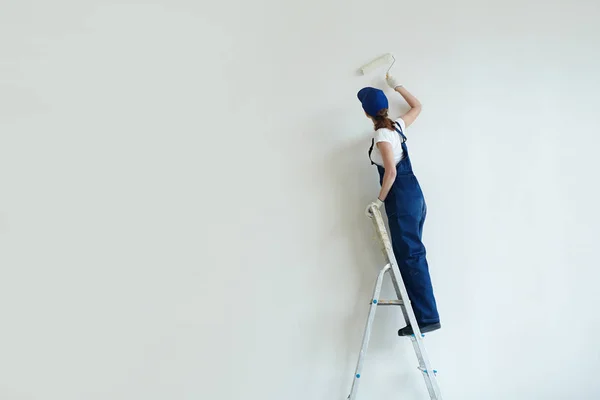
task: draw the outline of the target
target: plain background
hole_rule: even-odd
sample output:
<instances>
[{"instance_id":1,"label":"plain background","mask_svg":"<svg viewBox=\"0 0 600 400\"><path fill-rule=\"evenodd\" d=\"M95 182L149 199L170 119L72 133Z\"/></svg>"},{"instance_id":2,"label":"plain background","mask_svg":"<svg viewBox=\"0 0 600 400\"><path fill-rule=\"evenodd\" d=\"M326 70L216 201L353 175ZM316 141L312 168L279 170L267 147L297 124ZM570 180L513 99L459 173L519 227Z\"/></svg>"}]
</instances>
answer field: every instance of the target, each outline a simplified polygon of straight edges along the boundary
<instances>
[{"instance_id":1,"label":"plain background","mask_svg":"<svg viewBox=\"0 0 600 400\"><path fill-rule=\"evenodd\" d=\"M443 326L425 341L446 400L600 399L600 324L598 279L599 174L600 4L596 0L556 1L357 1L353 0L255 1L6 1L0 6L0 398L4 400L260 399L264 400L345 399L349 391L374 279L383 260L363 208L378 195L378 175L367 159L371 128L355 95L366 84L384 88L383 69L362 77L357 68L387 51L399 58L392 73L425 104L420 119L407 131L409 149L429 207L424 237ZM379 312L359 399L424 399L428 397L409 341L396 336L403 323L393 309ZM387 89L395 116L405 109L398 95Z\"/></svg>"}]
</instances>

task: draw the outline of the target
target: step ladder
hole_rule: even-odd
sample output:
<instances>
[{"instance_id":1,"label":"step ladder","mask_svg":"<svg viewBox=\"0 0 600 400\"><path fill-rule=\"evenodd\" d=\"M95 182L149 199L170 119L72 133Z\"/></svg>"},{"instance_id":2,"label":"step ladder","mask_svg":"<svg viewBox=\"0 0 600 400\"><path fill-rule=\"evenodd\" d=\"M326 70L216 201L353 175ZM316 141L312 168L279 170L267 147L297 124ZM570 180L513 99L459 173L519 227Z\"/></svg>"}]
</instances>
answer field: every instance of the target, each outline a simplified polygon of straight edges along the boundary
<instances>
[{"instance_id":1,"label":"step ladder","mask_svg":"<svg viewBox=\"0 0 600 400\"><path fill-rule=\"evenodd\" d=\"M372 220L385 256L387 263L381 270L378 275L374 289L357 364L351 389L348 399L353 400L357 398L358 387L361 379L364 359L368 346L372 327L377 307L382 306L400 306L406 323L413 327L413 334L410 338L419 363L418 369L422 372L431 400L443 400L436 378L437 371L432 369L426 351L423 338L419 328L393 252L392 246L380 210L376 207L371 207ZM397 296L396 300L379 300L384 277L389 272Z\"/></svg>"}]
</instances>

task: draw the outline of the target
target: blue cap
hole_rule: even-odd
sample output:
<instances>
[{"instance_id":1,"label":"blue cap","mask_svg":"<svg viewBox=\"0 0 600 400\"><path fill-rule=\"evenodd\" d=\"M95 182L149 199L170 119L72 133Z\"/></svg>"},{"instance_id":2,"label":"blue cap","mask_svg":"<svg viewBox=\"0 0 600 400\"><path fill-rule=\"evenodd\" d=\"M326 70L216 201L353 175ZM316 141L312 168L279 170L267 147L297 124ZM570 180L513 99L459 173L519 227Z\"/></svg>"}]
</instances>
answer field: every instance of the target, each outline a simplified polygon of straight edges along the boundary
<instances>
[{"instance_id":1,"label":"blue cap","mask_svg":"<svg viewBox=\"0 0 600 400\"><path fill-rule=\"evenodd\" d=\"M358 92L357 97L361 101L363 109L368 115L372 116L376 116L378 112L382 109L388 108L388 100L383 91L382 90L370 87L365 87Z\"/></svg>"}]
</instances>

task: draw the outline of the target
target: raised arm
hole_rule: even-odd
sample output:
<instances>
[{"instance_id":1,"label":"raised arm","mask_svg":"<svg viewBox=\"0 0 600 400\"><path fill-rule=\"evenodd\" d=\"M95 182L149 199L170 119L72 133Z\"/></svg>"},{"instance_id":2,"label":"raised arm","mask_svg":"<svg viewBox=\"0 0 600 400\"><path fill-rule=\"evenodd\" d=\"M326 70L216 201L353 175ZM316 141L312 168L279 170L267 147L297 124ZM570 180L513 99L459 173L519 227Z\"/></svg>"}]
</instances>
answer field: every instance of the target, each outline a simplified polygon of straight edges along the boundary
<instances>
[{"instance_id":1,"label":"raised arm","mask_svg":"<svg viewBox=\"0 0 600 400\"><path fill-rule=\"evenodd\" d=\"M411 108L404 114L401 117L405 123L405 128L411 125L419 115L422 109L422 106L419 100L414 96L405 88L401 85L398 82L393 76L387 75L386 78L388 85L401 95Z\"/></svg>"},{"instance_id":2,"label":"raised arm","mask_svg":"<svg viewBox=\"0 0 600 400\"><path fill-rule=\"evenodd\" d=\"M402 96L411 108L403 115L401 117L405 123L406 127L410 126L420 114L422 109L422 106L419 100L415 97L406 89L402 86L399 86L394 89L402 95Z\"/></svg>"}]
</instances>

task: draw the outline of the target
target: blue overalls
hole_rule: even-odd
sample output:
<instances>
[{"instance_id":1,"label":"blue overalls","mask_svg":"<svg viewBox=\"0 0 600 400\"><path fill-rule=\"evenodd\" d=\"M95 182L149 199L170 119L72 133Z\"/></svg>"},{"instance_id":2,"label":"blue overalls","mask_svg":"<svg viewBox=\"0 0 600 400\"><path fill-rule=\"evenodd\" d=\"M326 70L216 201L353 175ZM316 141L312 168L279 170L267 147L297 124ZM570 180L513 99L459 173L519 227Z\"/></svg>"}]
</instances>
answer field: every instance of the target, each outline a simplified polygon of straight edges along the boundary
<instances>
[{"instance_id":1,"label":"blue overalls","mask_svg":"<svg viewBox=\"0 0 600 400\"><path fill-rule=\"evenodd\" d=\"M422 232L427 209L423 194L417 178L413 173L409 155L405 142L406 138L397 122L395 129L402 138L403 157L396 166L397 176L384 202L389 226L393 250L418 323L422 325L438 323L439 318L426 258L426 250L422 240ZM380 176L380 185L382 184L385 170L371 160L371 164L376 165ZM370 159L374 143L374 139L368 153Z\"/></svg>"}]
</instances>

